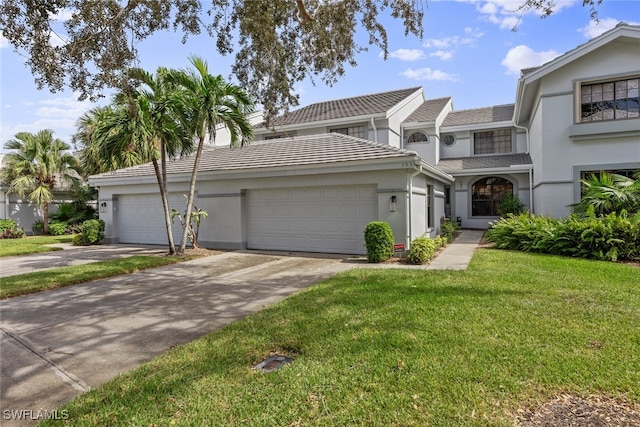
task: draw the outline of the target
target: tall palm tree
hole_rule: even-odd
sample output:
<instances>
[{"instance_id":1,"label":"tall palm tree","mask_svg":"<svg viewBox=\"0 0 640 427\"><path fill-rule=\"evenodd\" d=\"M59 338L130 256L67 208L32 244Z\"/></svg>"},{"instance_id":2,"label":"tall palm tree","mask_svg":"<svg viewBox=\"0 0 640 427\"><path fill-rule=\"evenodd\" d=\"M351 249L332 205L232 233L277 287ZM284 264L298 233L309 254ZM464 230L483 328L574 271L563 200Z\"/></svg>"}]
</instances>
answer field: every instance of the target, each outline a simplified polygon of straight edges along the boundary
<instances>
[{"instance_id":1,"label":"tall palm tree","mask_svg":"<svg viewBox=\"0 0 640 427\"><path fill-rule=\"evenodd\" d=\"M27 132L21 132L15 135L15 139L10 140L5 143L4 148L12 151L6 154L2 175L3 180L10 183L10 191L14 191L23 198L28 193L28 199L43 211L44 234L49 233L49 203L54 199L53 190L56 185L66 182L71 182L77 179L78 162L69 151L71 146L60 139L53 137L53 131L46 129L34 134Z\"/></svg>"},{"instance_id":2,"label":"tall palm tree","mask_svg":"<svg viewBox=\"0 0 640 427\"><path fill-rule=\"evenodd\" d=\"M166 168L167 158L189 154L193 149L193 141L176 114L181 101L178 88L172 86L165 78L168 71L160 67L155 76L141 69L131 69L128 77L142 86L137 88L121 92L114 97L113 104L108 110L94 111L92 117L84 117L79 121L77 137L80 142L87 134L89 136L83 143L85 147L83 158L96 164L101 172L151 162L158 182L164 213L170 255L176 253L168 200Z\"/></svg>"},{"instance_id":3,"label":"tall palm tree","mask_svg":"<svg viewBox=\"0 0 640 427\"><path fill-rule=\"evenodd\" d=\"M76 122L76 132L72 137L72 142L76 148L80 150L79 158L85 178L91 175L111 171L115 167L106 163L100 157L100 146L97 142L97 136L96 131L101 124L115 113L111 105L102 107L95 107L83 114Z\"/></svg>"},{"instance_id":4,"label":"tall palm tree","mask_svg":"<svg viewBox=\"0 0 640 427\"><path fill-rule=\"evenodd\" d=\"M191 55L189 59L194 68L189 70L183 70L170 73L171 80L184 89L182 119L187 124L192 137L198 141L187 199L185 218L190 218L192 210L199 165L205 140L208 138L215 143L216 132L219 126L224 126L229 130L231 147L242 146L249 143L253 135L253 129L247 118L247 114L253 112L254 104L247 92L232 84L225 82L221 75L215 76L209 74L207 62L200 58ZM186 247L189 228L185 226L178 251L182 254Z\"/></svg>"}]
</instances>

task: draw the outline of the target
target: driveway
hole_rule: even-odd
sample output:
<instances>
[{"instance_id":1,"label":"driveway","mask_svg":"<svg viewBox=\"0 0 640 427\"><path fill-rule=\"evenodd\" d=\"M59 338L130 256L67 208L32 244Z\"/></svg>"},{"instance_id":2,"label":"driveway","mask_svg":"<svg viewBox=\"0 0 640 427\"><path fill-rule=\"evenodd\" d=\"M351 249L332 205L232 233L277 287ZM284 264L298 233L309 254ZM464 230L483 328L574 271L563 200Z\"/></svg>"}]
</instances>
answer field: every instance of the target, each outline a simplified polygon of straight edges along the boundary
<instances>
[{"instance_id":1,"label":"driveway","mask_svg":"<svg viewBox=\"0 0 640 427\"><path fill-rule=\"evenodd\" d=\"M185 343L280 300L293 293L342 271L359 266L340 256L292 255L246 251L226 253L113 278L5 300L0 303L0 425L31 425L40 410L50 411L93 387L141 364L177 345ZM28 419L21 421L7 419L21 416Z\"/></svg>"}]
</instances>

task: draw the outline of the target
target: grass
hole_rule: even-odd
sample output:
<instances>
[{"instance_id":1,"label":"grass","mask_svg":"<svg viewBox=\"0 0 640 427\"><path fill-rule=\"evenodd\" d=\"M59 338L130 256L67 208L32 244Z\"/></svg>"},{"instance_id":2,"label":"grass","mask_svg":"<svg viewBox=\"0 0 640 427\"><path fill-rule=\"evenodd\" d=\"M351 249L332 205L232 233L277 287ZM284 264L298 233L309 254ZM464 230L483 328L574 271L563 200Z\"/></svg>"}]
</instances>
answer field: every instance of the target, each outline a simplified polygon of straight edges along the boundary
<instances>
[{"instance_id":1,"label":"grass","mask_svg":"<svg viewBox=\"0 0 640 427\"><path fill-rule=\"evenodd\" d=\"M126 274L145 269L157 267L195 258L193 256L177 257L163 257L144 255L137 255L130 257L52 269L19 275L0 278L0 299L33 293L100 279Z\"/></svg>"},{"instance_id":2,"label":"grass","mask_svg":"<svg viewBox=\"0 0 640 427\"><path fill-rule=\"evenodd\" d=\"M519 407L534 405L558 393L599 394L640 402L640 273L635 266L487 249L478 250L468 271L434 271L359 269L344 273L186 345L177 348L81 396L63 407L70 413L66 425L251 425L340 426L355 425L512 426ZM251 367L275 351L295 357L294 362L271 374L254 371ZM57 420L43 425L61 425Z\"/></svg>"},{"instance_id":3,"label":"grass","mask_svg":"<svg viewBox=\"0 0 640 427\"><path fill-rule=\"evenodd\" d=\"M53 251L60 250L59 248L44 246L47 245L57 243L71 243L73 235L63 235L61 236L33 236L16 239L0 239L0 257L6 257Z\"/></svg>"}]
</instances>

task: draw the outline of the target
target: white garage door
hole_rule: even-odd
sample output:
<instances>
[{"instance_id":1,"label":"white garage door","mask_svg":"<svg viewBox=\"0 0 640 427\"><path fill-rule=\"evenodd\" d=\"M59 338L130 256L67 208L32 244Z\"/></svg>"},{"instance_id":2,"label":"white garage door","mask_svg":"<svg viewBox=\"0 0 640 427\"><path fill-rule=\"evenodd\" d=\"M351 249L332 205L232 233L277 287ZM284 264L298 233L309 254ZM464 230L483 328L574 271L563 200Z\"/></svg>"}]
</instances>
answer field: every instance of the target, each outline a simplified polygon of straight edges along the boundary
<instances>
[{"instance_id":1,"label":"white garage door","mask_svg":"<svg viewBox=\"0 0 640 427\"><path fill-rule=\"evenodd\" d=\"M168 245L163 208L159 194L137 194L135 195L119 195L115 215L117 219L118 238L121 243L156 244ZM186 200L181 194L169 194L169 207L184 211ZM177 245L180 241L182 228L177 217L172 225L174 240Z\"/></svg>"},{"instance_id":2,"label":"white garage door","mask_svg":"<svg viewBox=\"0 0 640 427\"><path fill-rule=\"evenodd\" d=\"M252 190L247 192L247 244L250 249L262 249L355 254L367 253L364 241L364 229L369 222L377 219L377 186L332 186L330 187L314 187Z\"/></svg>"}]
</instances>

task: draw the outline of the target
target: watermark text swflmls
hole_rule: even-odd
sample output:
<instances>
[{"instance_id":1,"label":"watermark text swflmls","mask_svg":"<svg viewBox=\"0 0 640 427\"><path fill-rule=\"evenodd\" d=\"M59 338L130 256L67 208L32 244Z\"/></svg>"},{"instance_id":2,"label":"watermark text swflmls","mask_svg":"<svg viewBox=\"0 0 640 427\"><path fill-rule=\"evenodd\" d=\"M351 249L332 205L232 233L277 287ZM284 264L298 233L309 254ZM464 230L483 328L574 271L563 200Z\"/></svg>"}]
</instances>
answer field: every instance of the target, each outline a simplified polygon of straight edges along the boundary
<instances>
[{"instance_id":1,"label":"watermark text swflmls","mask_svg":"<svg viewBox=\"0 0 640 427\"><path fill-rule=\"evenodd\" d=\"M2 418L5 420L27 420L31 421L48 420L65 420L69 418L69 410L46 410L40 409L38 410L24 409L18 410L2 410Z\"/></svg>"}]
</instances>

